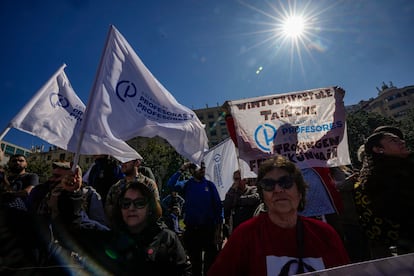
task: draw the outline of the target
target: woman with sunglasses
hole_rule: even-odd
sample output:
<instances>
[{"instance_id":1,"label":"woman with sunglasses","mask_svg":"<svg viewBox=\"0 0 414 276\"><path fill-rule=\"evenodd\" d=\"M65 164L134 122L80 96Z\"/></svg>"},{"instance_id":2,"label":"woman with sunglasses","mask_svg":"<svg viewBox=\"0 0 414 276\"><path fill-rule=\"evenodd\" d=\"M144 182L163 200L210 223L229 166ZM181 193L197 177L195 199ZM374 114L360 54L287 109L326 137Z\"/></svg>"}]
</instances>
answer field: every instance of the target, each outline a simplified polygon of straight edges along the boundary
<instances>
[{"instance_id":1,"label":"woman with sunglasses","mask_svg":"<svg viewBox=\"0 0 414 276\"><path fill-rule=\"evenodd\" d=\"M349 263L349 259L340 237L329 224L315 219L299 216L297 212L303 210L305 203L305 198L307 186L299 169L287 159L281 156L264 161L260 166L257 180L258 190L267 210L255 217L243 223L234 231L213 265L209 271L208 275L224 275L228 276L235 275L289 275L318 270L343 265Z\"/></svg>"},{"instance_id":2,"label":"woman with sunglasses","mask_svg":"<svg viewBox=\"0 0 414 276\"><path fill-rule=\"evenodd\" d=\"M100 262L105 266L110 266L108 270L116 275L190 275L191 266L183 247L175 233L167 228L167 226L160 220L162 213L159 201L155 199L154 192L146 185L137 181L128 183L119 196L119 200L114 209L114 229L115 236L109 244L105 246L105 253L108 260Z\"/></svg>"}]
</instances>

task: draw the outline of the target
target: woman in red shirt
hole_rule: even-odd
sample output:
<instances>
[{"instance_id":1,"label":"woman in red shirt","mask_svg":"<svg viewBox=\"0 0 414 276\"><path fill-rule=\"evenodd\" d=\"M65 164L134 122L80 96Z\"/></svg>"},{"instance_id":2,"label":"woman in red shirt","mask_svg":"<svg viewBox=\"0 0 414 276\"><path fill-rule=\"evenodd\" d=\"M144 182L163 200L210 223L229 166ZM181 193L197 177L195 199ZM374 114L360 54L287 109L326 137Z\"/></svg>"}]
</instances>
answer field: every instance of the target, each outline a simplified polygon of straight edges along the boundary
<instances>
[{"instance_id":1,"label":"woman in red shirt","mask_svg":"<svg viewBox=\"0 0 414 276\"><path fill-rule=\"evenodd\" d=\"M304 208L307 185L304 181L301 172L292 162L281 156L277 156L262 163L259 169L257 183L260 194L268 211L241 224L233 233L210 269L207 275L224 275L228 276L235 275L252 275L256 276L265 275L289 275L318 270L348 264L349 258L340 238L334 229L328 224L318 220L299 216L298 212Z\"/></svg>"}]
</instances>

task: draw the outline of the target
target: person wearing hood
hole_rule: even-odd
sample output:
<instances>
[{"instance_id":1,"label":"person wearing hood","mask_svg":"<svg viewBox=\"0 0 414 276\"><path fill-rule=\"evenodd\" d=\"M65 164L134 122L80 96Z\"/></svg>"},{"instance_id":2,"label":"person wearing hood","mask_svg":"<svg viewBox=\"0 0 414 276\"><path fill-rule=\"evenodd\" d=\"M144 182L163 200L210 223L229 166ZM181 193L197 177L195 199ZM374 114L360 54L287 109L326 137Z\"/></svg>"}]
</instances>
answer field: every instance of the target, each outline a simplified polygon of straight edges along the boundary
<instances>
[{"instance_id":1,"label":"person wearing hood","mask_svg":"<svg viewBox=\"0 0 414 276\"><path fill-rule=\"evenodd\" d=\"M136 180L129 182L121 192L118 200L113 210L113 217L114 221L112 237L109 242L105 243L103 251L107 260L101 260L101 264L106 267L109 272L118 275L191 275L191 265L184 249L177 235L166 226L161 220L162 212L161 205L155 194L159 191L155 191L145 184Z\"/></svg>"}]
</instances>

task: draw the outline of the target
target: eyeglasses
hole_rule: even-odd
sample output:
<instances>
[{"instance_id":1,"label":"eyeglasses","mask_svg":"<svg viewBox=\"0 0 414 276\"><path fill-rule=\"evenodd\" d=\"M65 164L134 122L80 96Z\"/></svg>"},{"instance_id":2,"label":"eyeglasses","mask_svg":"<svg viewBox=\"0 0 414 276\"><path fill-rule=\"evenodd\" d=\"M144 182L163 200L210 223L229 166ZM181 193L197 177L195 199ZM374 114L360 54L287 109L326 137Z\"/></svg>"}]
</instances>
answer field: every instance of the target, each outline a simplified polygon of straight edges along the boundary
<instances>
[{"instance_id":1,"label":"eyeglasses","mask_svg":"<svg viewBox=\"0 0 414 276\"><path fill-rule=\"evenodd\" d=\"M129 209L132 203L134 207L134 208L138 209L142 209L143 208L147 205L148 201L144 198L139 198L132 200L133 199L123 198L120 203L122 209Z\"/></svg>"},{"instance_id":2,"label":"eyeglasses","mask_svg":"<svg viewBox=\"0 0 414 276\"><path fill-rule=\"evenodd\" d=\"M294 182L293 178L290 176L284 176L276 180L275 179L267 178L263 179L258 182L258 185L265 191L269 191L267 192L273 191L276 185L278 185L283 189L289 189L293 186Z\"/></svg>"}]
</instances>

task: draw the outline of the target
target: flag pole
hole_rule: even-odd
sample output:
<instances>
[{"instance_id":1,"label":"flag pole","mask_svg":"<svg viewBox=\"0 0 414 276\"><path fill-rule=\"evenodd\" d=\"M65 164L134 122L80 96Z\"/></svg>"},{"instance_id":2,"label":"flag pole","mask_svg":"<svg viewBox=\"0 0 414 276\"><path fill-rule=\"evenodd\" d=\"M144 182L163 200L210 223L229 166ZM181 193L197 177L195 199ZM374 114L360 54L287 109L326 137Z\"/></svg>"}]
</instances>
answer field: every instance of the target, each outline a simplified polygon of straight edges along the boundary
<instances>
[{"instance_id":1,"label":"flag pole","mask_svg":"<svg viewBox=\"0 0 414 276\"><path fill-rule=\"evenodd\" d=\"M9 124L6 128L5 128L0 136L0 141L2 141L5 135L9 132L11 128L10 123Z\"/></svg>"},{"instance_id":2,"label":"flag pole","mask_svg":"<svg viewBox=\"0 0 414 276\"><path fill-rule=\"evenodd\" d=\"M16 126L15 121L21 120L26 117L27 113L31 110L42 94L42 93L45 88L46 87L50 85L50 84L56 77L67 65L64 62L62 65L52 76L36 93L29 101L13 118L8 124L8 125L3 131L0 136L0 142L15 124Z\"/></svg>"},{"instance_id":3,"label":"flag pole","mask_svg":"<svg viewBox=\"0 0 414 276\"><path fill-rule=\"evenodd\" d=\"M95 78L93 84L88 100L85 110L84 116L82 122L79 139L76 148L76 150L73 162L72 171L75 171L75 169L79 162L80 152L81 147L84 136L85 131L89 122L89 112L89 108L94 97L94 92L96 91L97 81L98 77L101 75L100 73L102 69L102 65L104 58L106 52L108 47L110 37L113 29L113 25L110 25L109 31L108 31L103 51L102 52Z\"/></svg>"}]
</instances>

